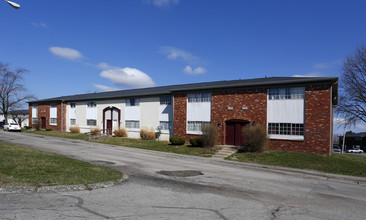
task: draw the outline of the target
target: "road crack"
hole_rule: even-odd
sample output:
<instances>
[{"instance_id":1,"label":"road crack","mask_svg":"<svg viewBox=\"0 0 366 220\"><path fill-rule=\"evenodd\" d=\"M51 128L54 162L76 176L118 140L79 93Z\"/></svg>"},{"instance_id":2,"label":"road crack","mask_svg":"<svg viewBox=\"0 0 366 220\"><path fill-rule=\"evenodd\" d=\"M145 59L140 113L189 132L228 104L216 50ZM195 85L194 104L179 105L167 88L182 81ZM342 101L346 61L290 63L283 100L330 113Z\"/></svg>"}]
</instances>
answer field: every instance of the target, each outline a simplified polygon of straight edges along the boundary
<instances>
[{"instance_id":1,"label":"road crack","mask_svg":"<svg viewBox=\"0 0 366 220\"><path fill-rule=\"evenodd\" d=\"M83 206L84 202L85 201L81 198L76 196L66 195L65 196L73 198L78 200L78 203L75 205L79 208L87 212L92 214L106 219L110 219L111 218L107 216L94 211L87 208Z\"/></svg>"}]
</instances>

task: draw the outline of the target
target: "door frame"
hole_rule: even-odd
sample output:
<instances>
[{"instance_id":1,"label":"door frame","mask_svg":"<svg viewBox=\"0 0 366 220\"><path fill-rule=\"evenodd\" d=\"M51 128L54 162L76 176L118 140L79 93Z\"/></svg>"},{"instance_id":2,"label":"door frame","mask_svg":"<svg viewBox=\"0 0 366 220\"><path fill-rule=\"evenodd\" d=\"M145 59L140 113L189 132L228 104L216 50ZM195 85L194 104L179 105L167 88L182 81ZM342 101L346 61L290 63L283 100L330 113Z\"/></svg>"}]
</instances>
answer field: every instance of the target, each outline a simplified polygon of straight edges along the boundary
<instances>
[{"instance_id":1,"label":"door frame","mask_svg":"<svg viewBox=\"0 0 366 220\"><path fill-rule=\"evenodd\" d=\"M239 146L243 145L243 143L242 128L251 123L247 120L239 119L231 119L225 121L225 144L232 143L233 143L234 146ZM226 128L229 126L233 126L233 132L235 132L231 135L228 134L229 130L229 129ZM228 140L229 135L230 136L232 136L232 139Z\"/></svg>"},{"instance_id":2,"label":"door frame","mask_svg":"<svg viewBox=\"0 0 366 220\"><path fill-rule=\"evenodd\" d=\"M121 114L121 110L116 107L112 106L113 107L109 106L111 107L107 107L103 109L103 133L105 134L107 133L106 130L107 125L105 124L107 123L106 120L106 112L109 110L111 110L110 120L112 121L112 131L113 129L113 111L116 110L118 114L117 125L118 125L118 129L120 128Z\"/></svg>"}]
</instances>

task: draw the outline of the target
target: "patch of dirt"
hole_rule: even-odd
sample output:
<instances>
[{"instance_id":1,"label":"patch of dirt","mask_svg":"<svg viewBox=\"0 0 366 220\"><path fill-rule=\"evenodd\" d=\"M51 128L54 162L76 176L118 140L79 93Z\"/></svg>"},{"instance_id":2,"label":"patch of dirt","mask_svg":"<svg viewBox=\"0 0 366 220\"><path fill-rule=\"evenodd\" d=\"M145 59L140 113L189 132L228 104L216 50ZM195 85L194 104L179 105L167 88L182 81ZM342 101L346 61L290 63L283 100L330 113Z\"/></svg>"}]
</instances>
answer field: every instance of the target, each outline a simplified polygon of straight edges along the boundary
<instances>
[{"instance_id":1,"label":"patch of dirt","mask_svg":"<svg viewBox=\"0 0 366 220\"><path fill-rule=\"evenodd\" d=\"M163 171L165 170L161 171L155 172L162 175L170 176L181 177L187 177L203 175L204 174L200 171L196 170L186 170L170 171Z\"/></svg>"}]
</instances>

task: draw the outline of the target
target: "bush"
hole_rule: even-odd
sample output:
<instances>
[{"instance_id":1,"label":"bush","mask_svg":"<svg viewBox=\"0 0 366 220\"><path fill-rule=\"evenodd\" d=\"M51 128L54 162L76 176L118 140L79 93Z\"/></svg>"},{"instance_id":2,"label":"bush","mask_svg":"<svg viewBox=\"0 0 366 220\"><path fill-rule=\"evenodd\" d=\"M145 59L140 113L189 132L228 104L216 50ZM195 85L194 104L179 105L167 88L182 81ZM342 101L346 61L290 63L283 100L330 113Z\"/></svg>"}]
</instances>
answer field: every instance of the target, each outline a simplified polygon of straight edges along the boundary
<instances>
[{"instance_id":1,"label":"bush","mask_svg":"<svg viewBox=\"0 0 366 220\"><path fill-rule=\"evenodd\" d=\"M184 145L185 143L185 138L181 137L172 137L168 139L170 140L168 141L170 141L172 145Z\"/></svg>"},{"instance_id":2,"label":"bush","mask_svg":"<svg viewBox=\"0 0 366 220\"><path fill-rule=\"evenodd\" d=\"M215 146L218 136L218 132L216 126L211 124L203 124L202 127L202 135L200 139L202 140L202 143L204 147L211 147Z\"/></svg>"},{"instance_id":3,"label":"bush","mask_svg":"<svg viewBox=\"0 0 366 220\"><path fill-rule=\"evenodd\" d=\"M52 129L48 128L44 130L48 131L52 131Z\"/></svg>"},{"instance_id":4,"label":"bush","mask_svg":"<svg viewBox=\"0 0 366 220\"><path fill-rule=\"evenodd\" d=\"M247 126L242 129L242 136L243 138L244 146L239 147L239 151L244 152L253 152L260 153L264 151L265 151L268 146L269 142L267 134L266 128L260 125L256 125L252 126Z\"/></svg>"},{"instance_id":5,"label":"bush","mask_svg":"<svg viewBox=\"0 0 366 220\"><path fill-rule=\"evenodd\" d=\"M33 128L30 126L24 126L25 130L26 128L27 130Z\"/></svg>"},{"instance_id":6,"label":"bush","mask_svg":"<svg viewBox=\"0 0 366 220\"><path fill-rule=\"evenodd\" d=\"M120 128L113 131L113 132L115 136L120 137L125 137L129 136L127 134L127 132L125 128Z\"/></svg>"},{"instance_id":7,"label":"bush","mask_svg":"<svg viewBox=\"0 0 366 220\"><path fill-rule=\"evenodd\" d=\"M33 122L33 126L36 130L40 130L40 121L38 120L34 120Z\"/></svg>"},{"instance_id":8,"label":"bush","mask_svg":"<svg viewBox=\"0 0 366 220\"><path fill-rule=\"evenodd\" d=\"M70 127L69 129L71 133L80 133L80 127L76 126L74 127Z\"/></svg>"},{"instance_id":9,"label":"bush","mask_svg":"<svg viewBox=\"0 0 366 220\"><path fill-rule=\"evenodd\" d=\"M152 128L142 128L140 131L140 136L142 140L154 140L156 139L156 135L154 129Z\"/></svg>"},{"instance_id":10,"label":"bush","mask_svg":"<svg viewBox=\"0 0 366 220\"><path fill-rule=\"evenodd\" d=\"M191 145L194 147L201 147L203 146L203 142L201 138L192 138L189 140Z\"/></svg>"},{"instance_id":11,"label":"bush","mask_svg":"<svg viewBox=\"0 0 366 220\"><path fill-rule=\"evenodd\" d=\"M97 135L101 134L101 132L100 128L94 128L90 129L90 134L93 135Z\"/></svg>"}]
</instances>

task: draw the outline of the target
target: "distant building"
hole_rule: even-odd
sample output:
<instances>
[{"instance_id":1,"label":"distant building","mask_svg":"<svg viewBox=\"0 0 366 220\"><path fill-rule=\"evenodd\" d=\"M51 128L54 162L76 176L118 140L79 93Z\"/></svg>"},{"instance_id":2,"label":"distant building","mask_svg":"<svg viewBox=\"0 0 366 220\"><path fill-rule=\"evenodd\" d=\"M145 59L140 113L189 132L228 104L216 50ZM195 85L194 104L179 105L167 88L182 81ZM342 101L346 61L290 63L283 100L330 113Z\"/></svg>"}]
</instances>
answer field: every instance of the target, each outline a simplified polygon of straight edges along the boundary
<instances>
[{"instance_id":1,"label":"distant building","mask_svg":"<svg viewBox=\"0 0 366 220\"><path fill-rule=\"evenodd\" d=\"M350 134L346 134L345 137L345 150L348 149L350 149L354 147L358 147L364 151L365 153L366 151L366 132L362 132L360 133ZM339 136L339 145L342 146L343 144L343 136Z\"/></svg>"},{"instance_id":2,"label":"distant building","mask_svg":"<svg viewBox=\"0 0 366 220\"><path fill-rule=\"evenodd\" d=\"M216 126L218 130L218 139L217 144L222 144L239 146L243 144L242 130L244 126L258 124L266 127L270 140L270 149L275 150L311 153L330 156L333 142L333 105L337 105L338 77L273 77L254 79L211 82L166 86L65 96L34 101L29 102L30 123L40 121L40 127L44 129L49 128L55 130L69 131L70 127L77 126L84 132L88 132L93 128L101 128L105 133L112 134L114 130L123 127L127 129L129 137L139 138L140 129L145 127L152 128L161 133L160 140L168 140L171 136L185 137L187 141L202 134L201 129L202 124L210 123Z\"/></svg>"},{"instance_id":3,"label":"distant building","mask_svg":"<svg viewBox=\"0 0 366 220\"><path fill-rule=\"evenodd\" d=\"M27 109L23 110L19 110L9 111L8 114L8 122L13 123L18 123L21 127L28 126L29 126L29 110ZM5 116L1 111L0 116L0 120L1 122L5 122Z\"/></svg>"}]
</instances>

